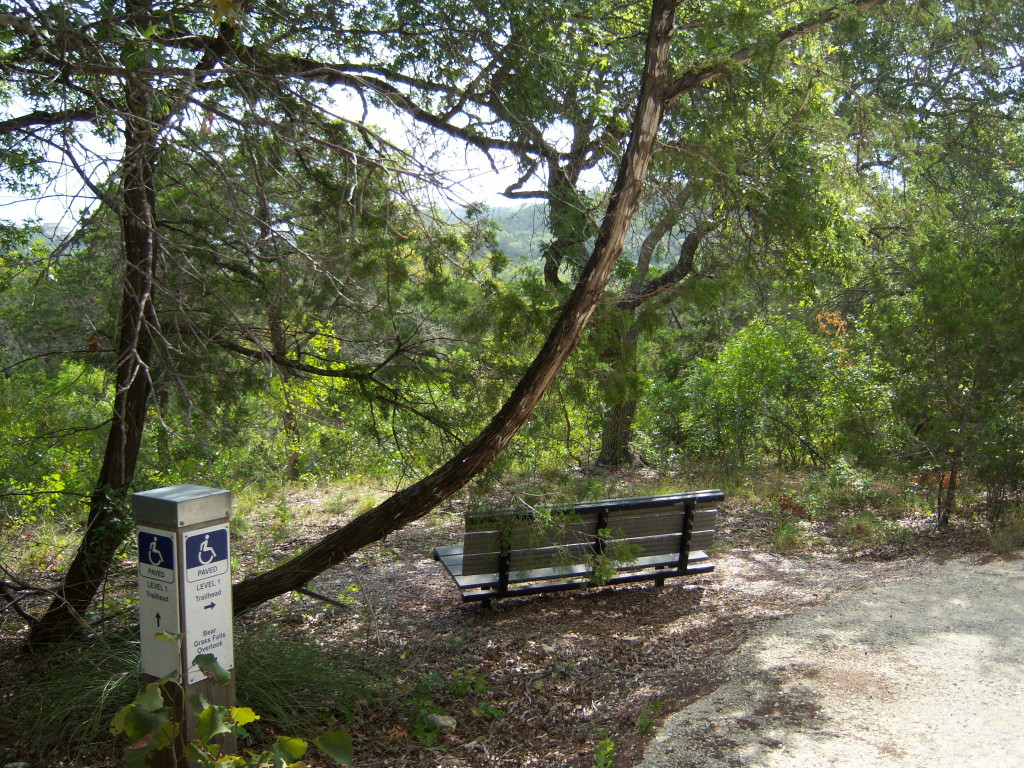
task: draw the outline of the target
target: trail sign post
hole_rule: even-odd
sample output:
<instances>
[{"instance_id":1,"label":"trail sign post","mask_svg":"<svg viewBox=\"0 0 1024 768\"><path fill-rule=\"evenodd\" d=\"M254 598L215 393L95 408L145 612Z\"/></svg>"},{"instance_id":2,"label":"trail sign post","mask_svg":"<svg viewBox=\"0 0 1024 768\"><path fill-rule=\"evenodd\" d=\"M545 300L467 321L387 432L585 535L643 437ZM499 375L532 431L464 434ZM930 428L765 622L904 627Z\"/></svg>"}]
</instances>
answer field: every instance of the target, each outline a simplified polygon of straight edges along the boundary
<instances>
[{"instance_id":1,"label":"trail sign post","mask_svg":"<svg viewBox=\"0 0 1024 768\"><path fill-rule=\"evenodd\" d=\"M171 682L164 686L164 697L172 702L181 733L172 748L160 756L162 765L175 768L188 767L185 746L196 737L197 716L188 703L193 696L202 695L211 705L234 706L235 689L231 594L230 541L228 525L232 496L227 490L191 485L178 485L134 494L131 501L138 529L138 577L142 684L170 677ZM209 653L221 668L230 672L230 681L225 686L211 679L194 663L197 656ZM230 738L221 741L223 753L233 752L236 746Z\"/></svg>"}]
</instances>

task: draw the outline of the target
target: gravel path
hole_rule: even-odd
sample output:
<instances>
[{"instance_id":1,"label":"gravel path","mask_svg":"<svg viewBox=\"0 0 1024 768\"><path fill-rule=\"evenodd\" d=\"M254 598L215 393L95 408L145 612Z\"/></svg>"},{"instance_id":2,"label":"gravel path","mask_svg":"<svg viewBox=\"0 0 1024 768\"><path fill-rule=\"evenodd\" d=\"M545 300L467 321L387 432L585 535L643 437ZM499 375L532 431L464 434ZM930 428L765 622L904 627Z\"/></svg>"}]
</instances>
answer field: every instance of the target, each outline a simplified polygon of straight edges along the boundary
<instances>
[{"instance_id":1,"label":"gravel path","mask_svg":"<svg viewBox=\"0 0 1024 768\"><path fill-rule=\"evenodd\" d=\"M727 671L728 683L671 717L646 751L639 768L989 768L1024 766L1024 559L981 560L975 558L923 565L910 574L896 574L877 584L777 622L739 648Z\"/></svg>"}]
</instances>

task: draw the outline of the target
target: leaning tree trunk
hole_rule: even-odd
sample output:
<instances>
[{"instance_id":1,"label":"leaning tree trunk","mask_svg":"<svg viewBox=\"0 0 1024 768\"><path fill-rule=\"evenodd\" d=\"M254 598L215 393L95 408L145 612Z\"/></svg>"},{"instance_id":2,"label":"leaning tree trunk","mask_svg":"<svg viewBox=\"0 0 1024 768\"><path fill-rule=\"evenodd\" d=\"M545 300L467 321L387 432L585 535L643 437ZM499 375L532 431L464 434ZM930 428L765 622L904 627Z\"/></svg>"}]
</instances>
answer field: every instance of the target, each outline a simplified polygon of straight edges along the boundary
<instances>
[{"instance_id":1,"label":"leaning tree trunk","mask_svg":"<svg viewBox=\"0 0 1024 768\"><path fill-rule=\"evenodd\" d=\"M120 215L125 256L125 265L115 379L116 388L106 447L97 483L90 497L88 518L84 537L47 612L32 626L28 641L34 648L65 641L83 627L83 615L101 586L117 550L132 527L128 496L140 451L151 384L148 367L152 343L150 328L153 317L152 294L157 251L155 219L154 163L156 152L156 136L151 118L152 90L142 77L129 79L126 88L126 128Z\"/></svg>"},{"instance_id":2,"label":"leaning tree trunk","mask_svg":"<svg viewBox=\"0 0 1024 768\"><path fill-rule=\"evenodd\" d=\"M528 419L570 353L575 349L620 256L626 232L636 210L665 109L670 43L678 0L653 0L647 44L645 65L633 128L600 231L588 264L540 352L520 381L507 402L480 434L444 465L420 481L396 493L374 509L336 530L288 563L236 584L233 594L236 613L242 613L270 599L296 589L356 551L423 516L462 487L494 460Z\"/></svg>"}]
</instances>

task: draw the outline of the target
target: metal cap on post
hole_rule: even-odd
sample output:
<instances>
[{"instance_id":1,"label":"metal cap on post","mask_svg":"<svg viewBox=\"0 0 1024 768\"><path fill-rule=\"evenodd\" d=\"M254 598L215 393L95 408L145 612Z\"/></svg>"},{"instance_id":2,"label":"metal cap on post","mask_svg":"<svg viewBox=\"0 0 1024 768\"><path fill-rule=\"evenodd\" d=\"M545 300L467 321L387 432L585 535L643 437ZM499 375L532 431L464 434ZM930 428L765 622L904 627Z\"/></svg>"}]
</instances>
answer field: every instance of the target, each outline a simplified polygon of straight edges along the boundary
<instances>
[{"instance_id":1,"label":"metal cap on post","mask_svg":"<svg viewBox=\"0 0 1024 768\"><path fill-rule=\"evenodd\" d=\"M230 516L232 497L229 490L188 484L182 484L132 494L132 506L136 521L140 525L151 525L161 528L175 530L194 525L226 521Z\"/></svg>"},{"instance_id":2,"label":"metal cap on post","mask_svg":"<svg viewBox=\"0 0 1024 768\"><path fill-rule=\"evenodd\" d=\"M162 765L183 768L188 765L184 746L195 738L197 712L187 712L186 701L200 693L212 704L234 706L234 658L231 600L230 538L228 527L231 505L231 491L184 484L133 494L132 507L137 524L139 553L138 571L141 666L144 684L170 676L174 682L165 686L165 696L172 701L181 730L175 748L163 755ZM226 686L210 680L194 663L195 657L207 653L232 677ZM234 752L235 745L232 740L221 741L223 752Z\"/></svg>"}]
</instances>

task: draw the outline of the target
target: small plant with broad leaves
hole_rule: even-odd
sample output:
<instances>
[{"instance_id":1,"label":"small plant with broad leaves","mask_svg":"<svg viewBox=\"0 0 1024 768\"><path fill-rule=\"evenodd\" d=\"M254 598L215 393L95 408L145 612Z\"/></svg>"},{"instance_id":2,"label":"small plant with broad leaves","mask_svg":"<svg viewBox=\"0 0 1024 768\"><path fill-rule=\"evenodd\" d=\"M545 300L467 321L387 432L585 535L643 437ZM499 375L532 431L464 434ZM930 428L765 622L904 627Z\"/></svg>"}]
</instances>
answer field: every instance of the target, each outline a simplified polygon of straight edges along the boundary
<instances>
[{"instance_id":1,"label":"small plant with broad leaves","mask_svg":"<svg viewBox=\"0 0 1024 768\"><path fill-rule=\"evenodd\" d=\"M223 754L215 738L228 733L238 738L248 737L245 727L259 719L258 715L248 707L228 707L210 704L201 694L189 698L188 706L197 716L196 737L186 746L189 762L201 768L304 768L307 764L302 761L310 744L301 738L282 737L269 749L258 753L249 751L244 755ZM180 731L180 724L174 721L172 705L165 699L163 686L173 684L172 675L147 685L132 703L122 708L111 721L111 732L116 735L125 735L131 742L125 753L126 768L146 768L152 765L155 753L172 747ZM313 740L313 744L340 765L351 766L353 758L352 739L346 730L338 729ZM230 680L230 674L218 664L211 654L200 654L193 662L210 678L224 685Z\"/></svg>"},{"instance_id":2,"label":"small plant with broad leaves","mask_svg":"<svg viewBox=\"0 0 1024 768\"><path fill-rule=\"evenodd\" d=\"M644 705L641 709L640 714L636 719L635 724L638 732L645 735L654 731L657 723L657 719L660 714L661 708L661 702L656 700L648 705Z\"/></svg>"},{"instance_id":3,"label":"small plant with broad leaves","mask_svg":"<svg viewBox=\"0 0 1024 768\"><path fill-rule=\"evenodd\" d=\"M594 768L611 768L614 762L615 742L602 731L599 733L600 739L595 746L594 753Z\"/></svg>"}]
</instances>

